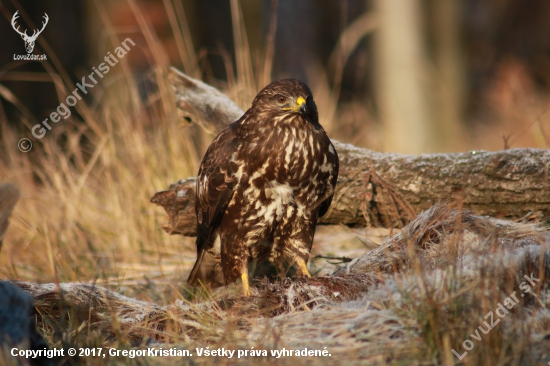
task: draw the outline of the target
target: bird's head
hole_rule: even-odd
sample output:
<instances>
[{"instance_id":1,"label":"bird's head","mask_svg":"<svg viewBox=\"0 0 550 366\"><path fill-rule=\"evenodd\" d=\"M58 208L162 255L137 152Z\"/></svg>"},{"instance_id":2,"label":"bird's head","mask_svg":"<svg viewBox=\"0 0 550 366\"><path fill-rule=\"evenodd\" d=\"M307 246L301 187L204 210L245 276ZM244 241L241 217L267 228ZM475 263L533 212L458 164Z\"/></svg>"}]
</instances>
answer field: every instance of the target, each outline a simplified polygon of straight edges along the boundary
<instances>
[{"instance_id":1,"label":"bird's head","mask_svg":"<svg viewBox=\"0 0 550 366\"><path fill-rule=\"evenodd\" d=\"M262 111L274 117L278 117L281 119L292 118L298 116L302 117L309 122L318 126L318 114L316 106L312 96L311 91L307 85L295 79L283 79L270 84L260 91L253 102L252 108Z\"/></svg>"}]
</instances>

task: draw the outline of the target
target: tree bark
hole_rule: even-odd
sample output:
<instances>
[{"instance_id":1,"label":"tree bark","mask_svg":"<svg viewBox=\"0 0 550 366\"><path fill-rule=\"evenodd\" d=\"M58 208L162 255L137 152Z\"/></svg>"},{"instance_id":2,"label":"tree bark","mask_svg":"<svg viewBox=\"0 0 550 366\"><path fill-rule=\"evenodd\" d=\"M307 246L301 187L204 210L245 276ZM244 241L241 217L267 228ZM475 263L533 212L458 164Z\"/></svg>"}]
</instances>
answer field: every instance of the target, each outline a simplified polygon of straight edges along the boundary
<instances>
[{"instance_id":1,"label":"tree bark","mask_svg":"<svg viewBox=\"0 0 550 366\"><path fill-rule=\"evenodd\" d=\"M442 200L457 200L466 208L478 215L513 218L549 216L550 212L550 151L535 149L515 149L495 152L473 151L465 153L439 154L428 154L416 156L376 152L332 140L340 158L340 173L332 206L326 215L320 220L320 224L343 224L351 226L386 227L402 227L415 217L417 213ZM185 119L218 131L241 116L243 112L229 98L206 84L173 70L170 78L176 94L179 112ZM169 222L164 228L168 233L189 236L197 235L194 209L195 179L187 179L173 184L166 190L157 192L151 200L165 209L169 217Z\"/></svg>"},{"instance_id":2,"label":"tree bark","mask_svg":"<svg viewBox=\"0 0 550 366\"><path fill-rule=\"evenodd\" d=\"M0 249L1 249L4 236L7 230L9 223L9 219L14 208L16 204L19 199L20 193L19 189L15 186L9 183L0 183Z\"/></svg>"}]
</instances>

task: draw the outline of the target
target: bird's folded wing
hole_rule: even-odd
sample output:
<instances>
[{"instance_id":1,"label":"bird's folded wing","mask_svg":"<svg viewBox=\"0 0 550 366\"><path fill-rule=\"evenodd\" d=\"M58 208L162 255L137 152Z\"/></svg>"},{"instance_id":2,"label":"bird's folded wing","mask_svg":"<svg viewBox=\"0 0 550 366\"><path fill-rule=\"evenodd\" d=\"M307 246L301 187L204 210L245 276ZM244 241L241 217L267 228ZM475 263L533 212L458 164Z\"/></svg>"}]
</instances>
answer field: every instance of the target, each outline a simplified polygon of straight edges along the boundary
<instances>
[{"instance_id":1,"label":"bird's folded wing","mask_svg":"<svg viewBox=\"0 0 550 366\"><path fill-rule=\"evenodd\" d=\"M319 217L323 217L328 210L331 204L338 177L339 169L339 160L336 151L330 142L329 143L332 148L333 152L334 150L334 154L330 156L330 158L334 167L331 176L329 183L326 188L326 192L328 197L320 204L319 209Z\"/></svg>"},{"instance_id":2,"label":"bird's folded wing","mask_svg":"<svg viewBox=\"0 0 550 366\"><path fill-rule=\"evenodd\" d=\"M235 177L235 173L238 167L231 159L237 147L234 133L231 127L227 127L213 142L206 153L201 164L197 181L196 198L197 230L197 249L199 253L202 248L208 249L212 244L213 239L212 234L220 224L224 212L233 195L237 181Z\"/></svg>"}]
</instances>

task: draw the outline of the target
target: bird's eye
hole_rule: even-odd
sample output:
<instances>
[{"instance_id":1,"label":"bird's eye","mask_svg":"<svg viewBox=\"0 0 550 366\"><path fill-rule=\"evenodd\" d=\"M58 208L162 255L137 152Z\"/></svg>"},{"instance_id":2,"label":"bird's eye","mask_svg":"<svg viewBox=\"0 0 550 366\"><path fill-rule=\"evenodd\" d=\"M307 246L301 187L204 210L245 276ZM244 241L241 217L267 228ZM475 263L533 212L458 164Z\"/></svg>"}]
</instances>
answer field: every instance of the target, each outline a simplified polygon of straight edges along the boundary
<instances>
[{"instance_id":1,"label":"bird's eye","mask_svg":"<svg viewBox=\"0 0 550 366\"><path fill-rule=\"evenodd\" d=\"M277 98L277 102L280 104L282 104L286 102L287 100L287 98L283 96L278 96Z\"/></svg>"}]
</instances>

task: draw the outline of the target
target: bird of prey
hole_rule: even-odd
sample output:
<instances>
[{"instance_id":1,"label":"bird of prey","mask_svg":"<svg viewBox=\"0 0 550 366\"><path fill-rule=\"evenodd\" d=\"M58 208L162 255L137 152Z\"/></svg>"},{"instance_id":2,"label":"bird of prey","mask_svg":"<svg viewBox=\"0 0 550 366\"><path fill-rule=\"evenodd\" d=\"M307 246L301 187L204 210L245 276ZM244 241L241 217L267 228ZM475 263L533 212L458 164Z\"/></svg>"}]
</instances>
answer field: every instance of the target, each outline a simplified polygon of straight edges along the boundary
<instances>
[{"instance_id":1,"label":"bird of prey","mask_svg":"<svg viewBox=\"0 0 550 366\"><path fill-rule=\"evenodd\" d=\"M259 92L244 115L221 132L210 145L202 161L196 183L197 245L197 259L187 282L193 286L201 285L216 287L227 285L241 278L245 297L251 295L248 278L249 262L256 260L268 261L277 269L279 274L285 274L290 267L297 267L297 274L310 276L306 266L311 248L318 218L326 213L331 203L338 175L339 164L336 150L318 120L318 113L310 89L303 83L294 79L284 79L270 84Z\"/></svg>"}]
</instances>

